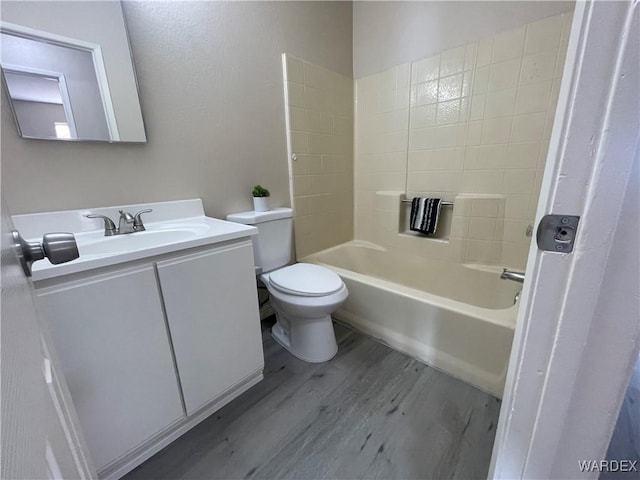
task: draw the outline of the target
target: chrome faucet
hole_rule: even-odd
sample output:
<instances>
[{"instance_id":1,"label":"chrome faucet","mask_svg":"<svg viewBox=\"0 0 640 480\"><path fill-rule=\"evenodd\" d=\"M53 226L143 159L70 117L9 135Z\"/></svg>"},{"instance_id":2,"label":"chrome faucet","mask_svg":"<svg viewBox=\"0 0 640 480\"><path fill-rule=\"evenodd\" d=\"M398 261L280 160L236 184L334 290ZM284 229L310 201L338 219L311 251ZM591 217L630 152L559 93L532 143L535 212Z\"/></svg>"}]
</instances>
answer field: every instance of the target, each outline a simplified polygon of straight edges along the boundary
<instances>
[{"instance_id":1,"label":"chrome faucet","mask_svg":"<svg viewBox=\"0 0 640 480\"><path fill-rule=\"evenodd\" d=\"M118 230L118 234L126 234L135 232L134 225L134 217L130 213L119 210L120 215L119 219Z\"/></svg>"},{"instance_id":2,"label":"chrome faucet","mask_svg":"<svg viewBox=\"0 0 640 480\"><path fill-rule=\"evenodd\" d=\"M516 281L516 282L523 283L525 278L525 272L518 272L509 270L503 267L503 271L501 275L500 274L500 279Z\"/></svg>"},{"instance_id":3,"label":"chrome faucet","mask_svg":"<svg viewBox=\"0 0 640 480\"><path fill-rule=\"evenodd\" d=\"M130 213L119 210L120 216L117 229L115 224L109 217L98 214L89 214L84 216L87 218L99 218L104 220L104 236L110 236L133 233L143 231L145 231L145 227L142 220L141 215L144 213L148 213L152 211L152 209L145 209L132 216Z\"/></svg>"}]
</instances>

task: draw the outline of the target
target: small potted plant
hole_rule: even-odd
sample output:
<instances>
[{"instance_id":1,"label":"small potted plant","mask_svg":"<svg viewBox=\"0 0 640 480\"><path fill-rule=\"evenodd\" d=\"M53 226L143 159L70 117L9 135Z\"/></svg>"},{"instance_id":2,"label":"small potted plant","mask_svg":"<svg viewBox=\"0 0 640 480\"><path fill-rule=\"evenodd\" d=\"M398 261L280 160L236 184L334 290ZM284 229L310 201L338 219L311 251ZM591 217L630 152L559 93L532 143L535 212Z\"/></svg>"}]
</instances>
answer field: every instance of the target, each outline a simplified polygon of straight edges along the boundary
<instances>
[{"instance_id":1,"label":"small potted plant","mask_svg":"<svg viewBox=\"0 0 640 480\"><path fill-rule=\"evenodd\" d=\"M254 207L254 210L258 212L262 212L270 210L269 203L269 198L270 194L269 190L257 184L252 191Z\"/></svg>"}]
</instances>

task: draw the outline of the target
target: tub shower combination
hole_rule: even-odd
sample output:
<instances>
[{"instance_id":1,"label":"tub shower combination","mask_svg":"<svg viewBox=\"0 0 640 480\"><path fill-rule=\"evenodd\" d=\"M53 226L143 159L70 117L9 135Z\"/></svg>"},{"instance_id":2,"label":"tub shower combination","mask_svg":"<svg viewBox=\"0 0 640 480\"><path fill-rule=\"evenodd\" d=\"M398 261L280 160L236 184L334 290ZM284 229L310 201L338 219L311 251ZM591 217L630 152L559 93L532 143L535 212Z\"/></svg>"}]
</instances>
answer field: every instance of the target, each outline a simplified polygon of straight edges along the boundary
<instances>
[{"instance_id":1,"label":"tub shower combination","mask_svg":"<svg viewBox=\"0 0 640 480\"><path fill-rule=\"evenodd\" d=\"M573 15L571 9L438 52L354 80L290 55L282 56L292 204L294 208L296 260L328 266L341 276L350 294L334 317L434 367L501 398L503 392L517 314L521 275L502 272L502 267L525 270L561 82ZM414 198L442 199L440 213L416 224L409 207Z\"/></svg>"},{"instance_id":2,"label":"tub shower combination","mask_svg":"<svg viewBox=\"0 0 640 480\"><path fill-rule=\"evenodd\" d=\"M352 241L311 255L301 260L328 266L341 276L351 294L334 317L372 336L397 349L455 377L474 385L498 397L502 397L518 307L513 300L521 288L518 283L501 280L497 269L441 261L390 251L369 242Z\"/></svg>"}]
</instances>

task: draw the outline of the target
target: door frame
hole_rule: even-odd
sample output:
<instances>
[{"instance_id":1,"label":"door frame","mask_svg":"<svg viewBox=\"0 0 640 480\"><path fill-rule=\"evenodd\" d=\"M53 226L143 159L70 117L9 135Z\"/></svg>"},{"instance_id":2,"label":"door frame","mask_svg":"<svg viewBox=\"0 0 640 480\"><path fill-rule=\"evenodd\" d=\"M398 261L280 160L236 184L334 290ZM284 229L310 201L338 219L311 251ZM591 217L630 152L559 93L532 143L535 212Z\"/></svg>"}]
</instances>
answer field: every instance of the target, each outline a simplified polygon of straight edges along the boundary
<instances>
[{"instance_id":1,"label":"door frame","mask_svg":"<svg viewBox=\"0 0 640 480\"><path fill-rule=\"evenodd\" d=\"M43 77L54 78L58 81L59 85L60 94L62 98L62 104L70 131L72 138L78 139L77 131L66 80L64 73L36 68L10 64L2 64L2 76L6 73L10 73L28 75ZM15 109L11 106L16 125L22 137L22 131L16 115ZM11 99L8 84L5 79L5 84L7 97Z\"/></svg>"},{"instance_id":2,"label":"door frame","mask_svg":"<svg viewBox=\"0 0 640 480\"><path fill-rule=\"evenodd\" d=\"M577 461L604 459L633 367L638 357L640 334L638 295L639 284L638 245L639 231L637 205L628 219L620 217L624 207L637 201L638 180L637 169L640 122L638 28L638 0L628 2L577 2L561 88L536 218L537 225L542 216L551 213L581 216L573 254L541 252L532 240L511 356L489 474L489 478L596 478L599 472L582 473ZM617 247L622 240L617 233L624 234L630 248L626 253ZM631 229L625 222L636 223Z\"/></svg>"}]
</instances>

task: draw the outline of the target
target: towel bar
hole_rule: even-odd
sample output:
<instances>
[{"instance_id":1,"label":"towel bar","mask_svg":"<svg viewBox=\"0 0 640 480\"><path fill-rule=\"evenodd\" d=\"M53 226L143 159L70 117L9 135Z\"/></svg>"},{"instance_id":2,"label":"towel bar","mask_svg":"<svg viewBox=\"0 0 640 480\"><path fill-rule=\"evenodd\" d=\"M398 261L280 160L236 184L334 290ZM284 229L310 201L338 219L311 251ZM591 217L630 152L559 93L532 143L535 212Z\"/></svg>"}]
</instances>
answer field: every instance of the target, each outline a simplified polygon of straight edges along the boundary
<instances>
[{"instance_id":1,"label":"towel bar","mask_svg":"<svg viewBox=\"0 0 640 480\"><path fill-rule=\"evenodd\" d=\"M454 204L454 202L445 201L441 201L441 206L453 206ZM410 204L412 203L412 199L401 199L401 203L405 203Z\"/></svg>"}]
</instances>

